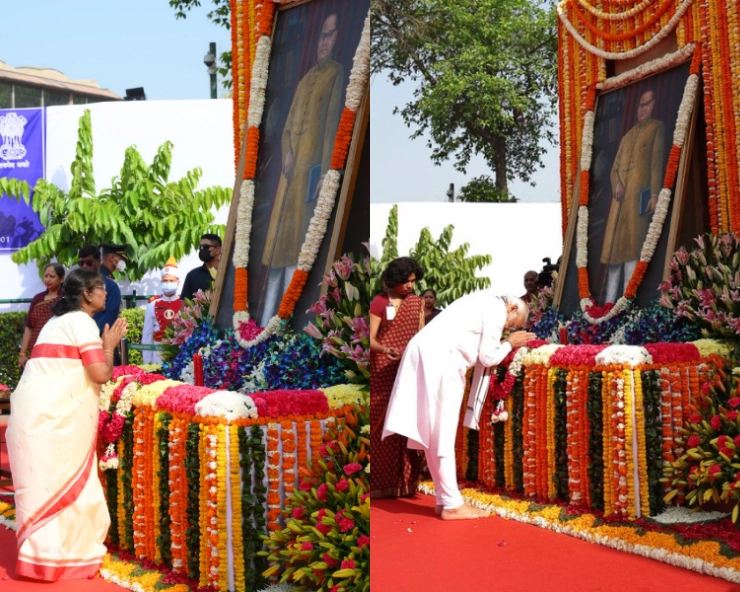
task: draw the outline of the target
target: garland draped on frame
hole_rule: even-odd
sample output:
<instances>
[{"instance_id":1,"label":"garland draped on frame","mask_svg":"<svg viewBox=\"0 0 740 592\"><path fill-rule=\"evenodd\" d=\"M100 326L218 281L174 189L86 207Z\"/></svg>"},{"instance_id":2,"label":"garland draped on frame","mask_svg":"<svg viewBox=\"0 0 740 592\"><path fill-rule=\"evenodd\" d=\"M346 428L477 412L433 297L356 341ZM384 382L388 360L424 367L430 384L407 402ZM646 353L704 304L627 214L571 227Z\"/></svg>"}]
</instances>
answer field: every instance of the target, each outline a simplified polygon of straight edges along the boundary
<instances>
[{"instance_id":1,"label":"garland draped on frame","mask_svg":"<svg viewBox=\"0 0 740 592\"><path fill-rule=\"evenodd\" d=\"M592 323L606 322L630 307L656 249L670 205L673 187L676 181L679 162L692 114L697 100L701 54L692 44L676 52L652 61L619 76L616 81L608 80L589 90L584 118L580 169L581 178L576 236L576 263L578 274L580 305L586 319ZM596 305L590 293L588 271L588 232L590 175L591 161L593 154L594 113L596 89L605 90L640 80L647 76L674 66L684 61L693 51L693 55L674 131L673 140L660 193L637 264L623 294L609 311L601 316L591 316L590 309Z\"/></svg>"},{"instance_id":2,"label":"garland draped on frame","mask_svg":"<svg viewBox=\"0 0 740 592\"><path fill-rule=\"evenodd\" d=\"M597 83L605 83L607 60L620 60L637 57L674 33L679 51L691 44L697 44L696 53L700 54L703 89L703 119L706 124L706 144L707 186L710 230L714 233L740 230L740 67L740 17L737 3L720 0L643 0L635 3L597 2L593 0L563 0L558 6L559 24L559 85L561 145L561 196L569 196L579 174L582 151L581 139L590 102L589 97ZM562 230L565 237L571 203L562 199Z\"/></svg>"},{"instance_id":3,"label":"garland draped on frame","mask_svg":"<svg viewBox=\"0 0 740 592\"><path fill-rule=\"evenodd\" d=\"M258 0L232 0L232 40L237 56L236 74L239 80L249 78L249 86L242 86L244 96L235 88L235 135L235 144L243 137L244 114L246 110L246 130L247 138L244 177L240 185L233 257L235 272L233 325L237 339L242 347L247 348L264 340L282 328L292 316L314 263L326 231L341 182L341 172L345 165L350 146L356 115L369 79L370 23L368 14L354 57L346 94L345 104L335 138L330 170L325 175L318 200L299 254L297 267L276 313L261 330L251 319L248 310L248 266L258 147L269 69L274 1L270 0L257 4ZM240 26L247 22L247 31L254 29L254 35L243 35ZM249 43L249 61L247 57L247 43ZM245 4L248 14L244 19Z\"/></svg>"}]
</instances>

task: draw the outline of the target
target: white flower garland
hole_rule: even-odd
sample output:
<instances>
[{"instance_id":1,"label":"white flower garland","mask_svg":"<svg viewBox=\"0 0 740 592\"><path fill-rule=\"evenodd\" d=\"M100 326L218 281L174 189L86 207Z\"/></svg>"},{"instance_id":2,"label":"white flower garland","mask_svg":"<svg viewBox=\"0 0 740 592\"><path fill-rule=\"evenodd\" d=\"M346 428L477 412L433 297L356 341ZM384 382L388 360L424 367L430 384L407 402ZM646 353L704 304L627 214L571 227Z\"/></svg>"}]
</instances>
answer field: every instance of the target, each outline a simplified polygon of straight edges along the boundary
<instances>
[{"instance_id":1,"label":"white flower garland","mask_svg":"<svg viewBox=\"0 0 740 592\"><path fill-rule=\"evenodd\" d=\"M583 0L578 0L578 3L596 17L605 20L624 20L642 11L654 1L652 0L644 0L639 4L623 12L619 12L611 13L603 11L589 4Z\"/></svg>"},{"instance_id":2,"label":"white flower garland","mask_svg":"<svg viewBox=\"0 0 740 592\"><path fill-rule=\"evenodd\" d=\"M625 364L634 367L641 365L654 363L652 357L646 349L641 346L619 345L610 345L598 353L595 358L596 365L612 365L616 364L623 365Z\"/></svg>"},{"instance_id":3,"label":"white flower garland","mask_svg":"<svg viewBox=\"0 0 740 592\"><path fill-rule=\"evenodd\" d=\"M329 220L340 185L341 175L339 171L331 169L325 175L322 184L322 188L299 255L297 269L307 272L311 270L326 232ZM265 101L265 92L269 71L269 63L271 40L268 35L263 35L258 41L250 86L250 102L248 112L248 127L260 127ZM369 78L370 60L370 14L365 19L360 41L356 50L346 92L345 107L356 113L365 92ZM249 239L251 232L251 220L254 197L254 181L246 181L240 187L240 200L237 211L237 230L235 234L234 254L232 260L235 268L246 268L248 264L249 246ZM242 347L248 348L259 343L286 326L287 321L276 315L271 318L259 334L251 340L242 339L239 329L243 323L248 323L251 317L247 311L238 311L233 314L233 324L237 340ZM251 184L251 188L241 189L246 184Z\"/></svg>"},{"instance_id":4,"label":"white flower garland","mask_svg":"<svg viewBox=\"0 0 740 592\"><path fill-rule=\"evenodd\" d=\"M218 391L208 395L195 404L195 414L204 417L222 417L230 421L242 418L258 418L258 412L257 408L251 397L240 393L228 391Z\"/></svg>"},{"instance_id":5,"label":"white flower garland","mask_svg":"<svg viewBox=\"0 0 740 592\"><path fill-rule=\"evenodd\" d=\"M614 88L640 79L646 75L677 65L690 57L695 49L695 44L690 44L678 51L655 60L620 75L618 84L609 79L597 87L603 90ZM646 264L650 262L656 250L670 205L672 190L664 187L660 191L655 209L641 251L640 260ZM697 74L691 74L687 80L679 109L673 136L673 145L683 148L691 116L695 107L699 78ZM588 206L579 206L577 222L576 251L576 267L581 268L588 268ZM585 319L592 324L599 324L610 320L622 312L630 308L632 302L622 295L606 315L599 317L592 317L588 311L595 304L590 296L580 299L580 306ZM586 156L586 146L592 153L593 147L594 119L592 109L585 114L582 136L583 149L580 163L590 162L590 158Z\"/></svg>"},{"instance_id":6,"label":"white flower garland","mask_svg":"<svg viewBox=\"0 0 740 592\"><path fill-rule=\"evenodd\" d=\"M547 344L531 350L524 356L523 362L524 366L541 365L549 368L550 359L556 351L564 346L560 344Z\"/></svg>"},{"instance_id":7,"label":"white flower garland","mask_svg":"<svg viewBox=\"0 0 740 592\"><path fill-rule=\"evenodd\" d=\"M644 53L659 43L673 30L690 6L693 0L682 0L682 4L677 9L673 16L659 32L644 44L631 50L620 52L607 52L595 46L586 40L576 29L568 19L565 13L565 6L569 0L564 0L557 5L558 16L568 31L580 45L590 53L607 60L618 60L632 58L636 57Z\"/></svg>"},{"instance_id":8,"label":"white flower garland","mask_svg":"<svg viewBox=\"0 0 740 592\"><path fill-rule=\"evenodd\" d=\"M253 180L247 180L242 182L240 189L240 197L237 212L237 217L235 233L235 240L233 258L234 267L248 268L249 258L249 248L252 225L252 213L254 202L254 195L255 189Z\"/></svg>"},{"instance_id":9,"label":"white flower garland","mask_svg":"<svg viewBox=\"0 0 740 592\"><path fill-rule=\"evenodd\" d=\"M607 91L619 88L675 66L689 59L695 50L696 44L692 43L686 45L682 48L670 54L649 61L635 68L597 83L597 89L603 91Z\"/></svg>"}]
</instances>

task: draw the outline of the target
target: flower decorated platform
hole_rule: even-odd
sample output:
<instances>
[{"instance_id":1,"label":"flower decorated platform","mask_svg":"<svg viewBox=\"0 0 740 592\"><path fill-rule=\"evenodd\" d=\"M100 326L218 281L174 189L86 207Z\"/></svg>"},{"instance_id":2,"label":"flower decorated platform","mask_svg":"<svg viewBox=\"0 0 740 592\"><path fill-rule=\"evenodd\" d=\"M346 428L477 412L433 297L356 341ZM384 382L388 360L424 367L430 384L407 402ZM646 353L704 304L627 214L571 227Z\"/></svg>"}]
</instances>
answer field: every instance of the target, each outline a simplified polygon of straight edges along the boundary
<instances>
[{"instance_id":1,"label":"flower decorated platform","mask_svg":"<svg viewBox=\"0 0 740 592\"><path fill-rule=\"evenodd\" d=\"M166 582L213 590L257 590L265 581L262 573L272 566L268 558L256 555L263 549L263 536L285 528L282 512L288 496L299 486L299 474L304 473L300 486L318 499L327 492L311 486L309 464L325 463L328 453L324 435L331 426L345 422L351 423L365 397L355 386L343 385L320 390L256 392L249 395L194 386L144 372L136 367L122 367L115 370L114 379L102 388L99 437L99 468L111 515L108 547L117 554L100 572L111 581L119 581L132 561L159 572L148 575L152 585L162 576ZM369 504L369 500L354 499L354 505ZM349 519L338 515L337 521Z\"/></svg>"},{"instance_id":2,"label":"flower decorated platform","mask_svg":"<svg viewBox=\"0 0 740 592\"><path fill-rule=\"evenodd\" d=\"M523 347L510 354L491 381L478 432L459 425L456 446L458 478L478 481L484 488L516 494L540 503L558 502L628 520L657 514L664 509L666 466L684 452L676 440L686 422L701 422L693 404L715 379L715 369L723 364L721 356L691 344L654 344L642 346L562 345L533 343L533 347Z\"/></svg>"}]
</instances>

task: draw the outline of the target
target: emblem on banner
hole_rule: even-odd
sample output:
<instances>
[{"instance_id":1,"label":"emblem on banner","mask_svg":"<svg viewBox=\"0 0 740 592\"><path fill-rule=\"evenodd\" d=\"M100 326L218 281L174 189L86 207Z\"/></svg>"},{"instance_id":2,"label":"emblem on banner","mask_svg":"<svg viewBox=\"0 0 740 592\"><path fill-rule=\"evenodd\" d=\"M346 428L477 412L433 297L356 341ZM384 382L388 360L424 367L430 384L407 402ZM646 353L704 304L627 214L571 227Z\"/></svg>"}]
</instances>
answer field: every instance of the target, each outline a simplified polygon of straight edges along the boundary
<instances>
[{"instance_id":1,"label":"emblem on banner","mask_svg":"<svg viewBox=\"0 0 740 592\"><path fill-rule=\"evenodd\" d=\"M24 158L27 153L26 147L22 144L22 138L25 126L27 122L26 118L15 113L11 112L4 116L0 116L0 135L2 138L2 143L0 146L0 158L7 160L18 160Z\"/></svg>"}]
</instances>

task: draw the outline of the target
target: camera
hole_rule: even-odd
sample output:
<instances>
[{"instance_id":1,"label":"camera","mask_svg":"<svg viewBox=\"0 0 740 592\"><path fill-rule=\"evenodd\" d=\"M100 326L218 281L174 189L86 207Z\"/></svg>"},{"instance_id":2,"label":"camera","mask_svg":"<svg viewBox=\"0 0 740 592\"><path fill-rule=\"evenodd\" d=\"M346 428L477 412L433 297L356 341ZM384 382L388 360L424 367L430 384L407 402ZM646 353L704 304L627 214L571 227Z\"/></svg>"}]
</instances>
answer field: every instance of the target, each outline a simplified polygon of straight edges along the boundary
<instances>
[{"instance_id":1,"label":"camera","mask_svg":"<svg viewBox=\"0 0 740 592\"><path fill-rule=\"evenodd\" d=\"M558 271L560 261L559 257L557 264L552 264L551 259L552 258L546 257L542 259L544 266L538 275L537 282L539 288L550 287L553 281L553 273Z\"/></svg>"}]
</instances>

